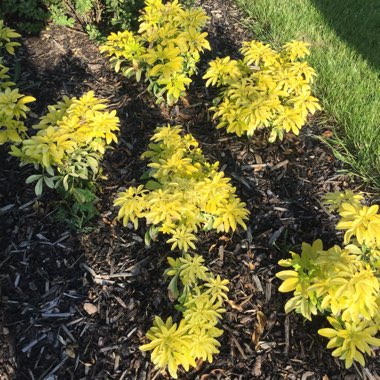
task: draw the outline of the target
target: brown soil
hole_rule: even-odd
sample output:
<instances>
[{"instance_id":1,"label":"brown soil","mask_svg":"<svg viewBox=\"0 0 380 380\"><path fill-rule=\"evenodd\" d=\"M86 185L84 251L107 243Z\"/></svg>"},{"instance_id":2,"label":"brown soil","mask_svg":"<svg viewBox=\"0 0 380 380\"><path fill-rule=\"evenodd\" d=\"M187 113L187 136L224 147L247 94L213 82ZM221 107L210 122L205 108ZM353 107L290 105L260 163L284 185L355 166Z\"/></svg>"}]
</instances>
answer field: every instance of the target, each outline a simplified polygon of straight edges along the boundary
<instances>
[{"instance_id":1,"label":"brown soil","mask_svg":"<svg viewBox=\"0 0 380 380\"><path fill-rule=\"evenodd\" d=\"M116 219L117 210L112 205L117 192L140 181L145 164L140 158L155 127L164 123L181 124L198 139L209 161L220 161L222 169L232 178L239 195L251 211L248 231L222 236L205 232L200 237L199 250L212 270L231 281L230 304L222 324L223 330L221 352L212 363L204 363L188 374L180 373L180 379L299 379L303 380L376 378L380 364L370 359L366 368L353 367L348 372L339 361L333 359L316 331L325 322L317 317L311 324L295 314L285 316L283 308L288 296L278 292L277 263L289 249L299 249L301 242L322 238L328 245L340 240L334 228L335 219L325 212L319 202L321 194L350 186L347 178L338 173L342 166L316 137L325 132L316 119L310 121L299 137L289 136L284 142L267 145L261 135L249 141L213 129L209 111L212 95L206 91L201 77L210 59L217 55L236 55L242 40L251 38L240 25L241 16L229 1L202 1L211 18L208 28L213 51L203 58L199 74L192 84L187 105L168 110L160 109L144 90L144 86L124 79L113 73L108 64L84 33L64 28L52 27L37 37L25 38L19 55L22 75L19 82L24 92L38 98L33 110L35 117L64 95L77 96L91 89L100 97L108 98L112 108L117 110L122 122L120 141L117 147L108 153L103 165L107 178L100 183L99 216L80 231L73 231L65 221L57 221L57 197L49 193L37 200L31 186L24 182L33 169L19 166L17 160L8 155L6 146L0 147L1 162L0 175L0 379L163 379L169 377L155 370L147 354L139 351L155 314L165 318L174 312L173 305L169 300L163 275L169 247L161 240L146 248L143 241L144 228L135 231L123 227Z\"/></svg>"}]
</instances>

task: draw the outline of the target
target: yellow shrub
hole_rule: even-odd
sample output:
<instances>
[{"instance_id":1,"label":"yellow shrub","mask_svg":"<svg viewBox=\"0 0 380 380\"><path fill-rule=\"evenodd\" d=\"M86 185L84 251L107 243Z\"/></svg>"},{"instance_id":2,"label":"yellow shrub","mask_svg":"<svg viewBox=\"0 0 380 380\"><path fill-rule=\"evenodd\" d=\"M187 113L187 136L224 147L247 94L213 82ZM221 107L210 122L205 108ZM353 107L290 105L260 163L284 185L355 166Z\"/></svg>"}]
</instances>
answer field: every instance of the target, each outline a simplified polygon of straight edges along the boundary
<instances>
[{"instance_id":1,"label":"yellow shrub","mask_svg":"<svg viewBox=\"0 0 380 380\"><path fill-rule=\"evenodd\" d=\"M305 62L301 61L309 52L307 43L293 41L285 44L280 52L276 52L269 46L256 41L244 42L241 52L244 58L240 60L233 60L229 57L219 58L210 62L209 68L203 78L207 80L206 86L210 85L220 87L220 95L215 100L216 105L210 109L215 112L214 118L218 120L217 128L226 128L227 132L235 133L239 136L246 134L251 137L257 129L270 128L271 133L268 141L273 142L278 138L283 140L284 132L292 132L297 135L306 121L308 114L312 114L321 109L318 100L311 95L311 84L316 72Z\"/></svg>"},{"instance_id":2,"label":"yellow shrub","mask_svg":"<svg viewBox=\"0 0 380 380\"><path fill-rule=\"evenodd\" d=\"M151 139L153 141L149 146L149 150L142 155L150 159L149 170L146 175L150 179L145 186L131 187L126 191L118 194L115 205L120 207L118 216L126 226L130 220L137 229L139 219L145 218L150 228L146 236L147 240L154 237L158 232L172 236L167 241L173 249L178 248L186 252L190 248L195 249L196 233L199 229L223 231L235 231L238 225L246 228L245 222L248 218L248 212L245 208L246 204L239 199L235 193L236 189L229 183L231 179L224 177L224 172L218 172L218 163L209 165L195 139L189 134L182 136L182 130L180 126L159 127Z\"/></svg>"},{"instance_id":3,"label":"yellow shrub","mask_svg":"<svg viewBox=\"0 0 380 380\"><path fill-rule=\"evenodd\" d=\"M166 99L169 105L176 103L180 97L184 97L186 89L191 82L190 76L196 71L196 65L200 58L200 53L205 49L211 49L206 39L207 33L200 32L208 19L203 9L186 9L176 0L164 3L160 0L146 0L144 9L140 19L140 27L137 35L129 31L113 33L109 36L106 44L101 47L101 51L107 54L116 72L120 72L127 77L135 75L138 82L144 73L145 80L149 83L148 90L156 96L158 104Z\"/></svg>"},{"instance_id":4,"label":"yellow shrub","mask_svg":"<svg viewBox=\"0 0 380 380\"><path fill-rule=\"evenodd\" d=\"M167 367L172 378L177 378L177 373L180 366L186 371L195 366L198 359L213 362L213 355L218 354L220 343L215 339L224 332L216 327L225 310L222 306L224 300L228 300L227 294L228 290L228 280L222 280L220 276L214 277L203 264L203 256L185 254L181 257L176 259L168 257L170 268L165 271L166 275L172 277L169 288L173 297L178 299L177 309L183 313L183 317L179 324L174 323L171 316L164 322L156 315L153 327L148 331L147 336L150 342L139 347L143 351L152 351L151 355L152 361L159 369L163 370Z\"/></svg>"},{"instance_id":5,"label":"yellow shrub","mask_svg":"<svg viewBox=\"0 0 380 380\"><path fill-rule=\"evenodd\" d=\"M371 354L371 346L380 346L380 340L375 337L380 329L380 256L379 252L380 232L380 218L377 205L369 207L360 205L363 196L349 191L343 193L331 193L324 197L325 204L332 210L337 210L342 219L337 224L338 229L347 230L344 239L344 248L336 246L324 251L321 240L317 240L311 245L303 243L301 256L291 251L292 259L280 260L279 265L293 269L278 272L276 276L284 281L278 290L285 292L293 291L293 297L284 305L287 313L294 310L311 321L311 316L319 313L332 315L327 318L333 328L326 328L318 330L320 334L330 339L327 348L335 348L332 354L345 361L346 367L350 367L355 360L364 366L364 353Z\"/></svg>"},{"instance_id":6,"label":"yellow shrub","mask_svg":"<svg viewBox=\"0 0 380 380\"><path fill-rule=\"evenodd\" d=\"M116 116L116 111L106 112L105 100L96 98L92 90L78 99L65 97L63 101L48 107L48 113L40 119L40 123L34 126L38 131L34 136L24 139L19 147L12 146L12 155L19 157L23 164L33 164L41 172L28 177L27 182L36 182L36 195L41 195L44 183L51 188L63 187L66 192L71 192L79 201L81 197L80 189L83 183L94 181L99 171L99 163L104 154L107 147L111 142L117 142L117 137L115 133L118 129L119 120Z\"/></svg>"},{"instance_id":7,"label":"yellow shrub","mask_svg":"<svg viewBox=\"0 0 380 380\"><path fill-rule=\"evenodd\" d=\"M12 29L4 26L3 20L0 20L0 145L1 145L7 142L19 143L25 135L27 129L22 120L26 118L26 114L29 110L26 104L34 101L34 97L22 95L17 88L13 88L16 84L8 79L11 79L8 73L9 69L3 63L3 51L4 47L8 54L13 55L14 53L14 48L20 45L18 42L11 41L21 36Z\"/></svg>"}]
</instances>

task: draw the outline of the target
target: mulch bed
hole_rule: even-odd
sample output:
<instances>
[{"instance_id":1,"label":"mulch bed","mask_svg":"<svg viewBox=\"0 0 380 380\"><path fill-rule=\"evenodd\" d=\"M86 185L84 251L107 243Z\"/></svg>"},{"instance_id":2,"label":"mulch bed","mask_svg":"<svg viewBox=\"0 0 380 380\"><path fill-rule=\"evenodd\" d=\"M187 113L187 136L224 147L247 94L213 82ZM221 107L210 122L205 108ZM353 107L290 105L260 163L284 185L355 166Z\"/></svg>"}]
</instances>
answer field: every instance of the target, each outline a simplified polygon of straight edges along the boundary
<instances>
[{"instance_id":1,"label":"mulch bed","mask_svg":"<svg viewBox=\"0 0 380 380\"><path fill-rule=\"evenodd\" d=\"M341 362L332 358L316 331L325 322L317 317L311 324L295 314L285 316L283 308L288 296L278 292L277 263L289 249L298 249L302 241L310 242L319 237L330 245L341 240L334 228L336 220L320 206L320 198L326 192L355 186L339 173L341 165L316 137L325 132L316 119L310 121L299 137L289 136L284 142L267 145L262 135L250 140L226 134L213 128L209 110L213 93L206 90L200 77L215 54L236 56L241 41L251 38L240 25L241 15L229 1L209 0L201 2L211 18L208 29L213 50L202 59L199 74L192 84L187 106L181 105L168 111L157 106L142 85L122 78L113 72L94 44L82 32L53 26L38 37L25 38L19 53L22 91L39 99L33 109L36 117L64 95L77 96L91 89L100 97L108 98L112 108L117 110L122 123L119 145L107 154L103 165L106 178L100 184L99 216L80 231L71 229L66 221L57 221L57 197L52 193L37 199L30 185L25 185L25 180L33 169L19 166L17 160L7 155L7 146L0 147L1 168L0 173L0 379L164 379L169 377L156 371L150 361L150 355L139 350L155 314L165 318L173 313L173 305L169 300L163 275L169 248L162 239L148 247L143 242L144 228L134 230L122 227L116 219L117 211L112 205L117 192L139 183L146 164L140 158L155 127L166 123L181 124L196 137L209 161L219 161L227 176L231 177L239 195L251 212L248 231L222 236L211 233L202 233L198 247L212 271L230 280L230 304L222 324L225 332L221 339L221 350L212 363L204 363L189 373L180 375L180 379L325 379L375 379L380 371L380 364L371 358L366 368L353 367L347 371Z\"/></svg>"}]
</instances>

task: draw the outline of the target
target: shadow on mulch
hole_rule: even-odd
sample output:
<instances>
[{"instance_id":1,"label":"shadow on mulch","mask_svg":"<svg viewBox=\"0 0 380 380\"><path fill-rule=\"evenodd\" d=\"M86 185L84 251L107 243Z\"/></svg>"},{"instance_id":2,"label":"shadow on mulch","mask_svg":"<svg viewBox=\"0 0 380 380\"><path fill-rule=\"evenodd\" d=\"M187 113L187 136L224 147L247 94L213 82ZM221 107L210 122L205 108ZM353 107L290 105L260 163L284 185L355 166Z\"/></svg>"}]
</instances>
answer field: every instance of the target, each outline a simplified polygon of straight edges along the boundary
<instances>
[{"instance_id":1,"label":"shadow on mulch","mask_svg":"<svg viewBox=\"0 0 380 380\"><path fill-rule=\"evenodd\" d=\"M122 81L108 70L107 62L100 57L96 47L88 42L87 36L59 28L53 28L38 38L25 39L19 64L21 68L20 86L24 92L38 98L32 110L37 116L45 113L47 107L65 96L79 96L89 90L94 90L97 96L108 98L111 108L116 108L122 121L120 143L116 149L108 153L104 168L109 177L102 187L104 204L99 204L100 217L87 227L85 233L70 231L65 221L57 221L57 198L53 195L46 195L37 200L32 187L25 185L25 180L32 170L28 167L19 168L17 160L7 155L7 147L1 147L2 165L0 183L0 217L2 236L0 247L1 312L1 376L7 377L42 379L55 377L70 378L78 375L105 378L101 355L107 355L107 344L117 335L121 340L118 348L124 352L136 351L139 344L138 338L133 351L129 339L127 349L123 343L131 334L124 324L119 326L121 316L132 322L138 313L139 297L145 305L142 310L148 310L150 301L140 290L148 280L140 267L141 263L149 264L142 239L135 235L131 243L123 241L120 230L115 236L114 225L106 218L114 197L116 187L127 186L136 181L135 174L140 172L141 163L133 157L139 157L146 145L147 137L155 126L163 122L157 105L145 101L142 87ZM114 176L118 185L113 185ZM114 302L122 309L115 308ZM138 331L140 339L143 333Z\"/></svg>"},{"instance_id":2,"label":"shadow on mulch","mask_svg":"<svg viewBox=\"0 0 380 380\"><path fill-rule=\"evenodd\" d=\"M209 109L211 97L200 78L208 63L202 60L199 76L194 81L188 107L180 106L171 110L159 109L143 87L112 73L94 45L83 34L60 28L52 28L40 37L26 39L22 61L22 82L30 85L24 92L33 94L39 100L33 110L38 115L63 95L80 96L83 91L94 90L97 96L108 98L112 109L117 109L122 121L119 145L107 153L103 166L106 177L100 184L99 217L84 231L71 232L65 223L54 220L56 210L50 194L36 200L32 188L24 182L31 168L19 168L16 160L7 156L6 148L1 146L0 214L3 236L0 245L1 318L0 373L4 378L39 379L164 379L153 367L147 354L138 350L155 314L165 318L174 312L162 277L169 248L161 239L149 248L143 244L143 222L137 231L122 227L116 219L117 210L112 206L116 193L131 185L137 185L146 165L140 158L155 127L168 122L181 124L198 139L209 161L218 160L226 174L231 177L239 195L251 212L248 231L225 236L208 233L200 236L198 248L212 271L230 280L230 306L222 323L225 332L221 339L221 352L211 364L205 363L190 373L179 375L183 379L329 379L355 377L355 370L346 371L341 364L333 359L316 332L322 321L317 319L311 325L295 315L284 316L283 307L288 296L277 293L277 260L285 256L288 249L298 249L303 240L310 242L318 237L332 244L337 240L332 217L321 209L318 200L325 192L347 187L344 177L337 174L340 165L323 145L311 135L320 133L314 122L298 138L290 137L282 143L267 145L259 135L252 141L237 138L211 128ZM202 3L212 18L209 27L211 43L220 54L236 54L237 42L246 37L239 28L240 15L230 3L207 0ZM257 335L258 316L266 321L264 333ZM375 371L377 364L372 360L368 367Z\"/></svg>"}]
</instances>

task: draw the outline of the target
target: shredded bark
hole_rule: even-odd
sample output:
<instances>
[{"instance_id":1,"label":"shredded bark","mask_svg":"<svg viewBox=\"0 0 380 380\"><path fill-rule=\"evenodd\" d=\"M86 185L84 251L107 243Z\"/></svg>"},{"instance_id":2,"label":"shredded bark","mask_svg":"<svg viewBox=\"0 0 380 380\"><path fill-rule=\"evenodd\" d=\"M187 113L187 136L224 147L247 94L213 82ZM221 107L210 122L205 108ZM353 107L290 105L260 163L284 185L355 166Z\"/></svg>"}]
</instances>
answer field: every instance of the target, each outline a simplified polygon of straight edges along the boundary
<instances>
[{"instance_id":1,"label":"shredded bark","mask_svg":"<svg viewBox=\"0 0 380 380\"><path fill-rule=\"evenodd\" d=\"M327 192L357 186L339 172L342 166L317 137L327 131L315 118L310 121L299 137L289 135L283 142L268 145L262 133L249 140L215 130L209 109L214 93L207 91L201 78L211 58L228 55L237 57L241 42L252 37L242 26L242 16L230 1L206 0L201 3L211 17L207 30L213 50L205 55L189 92L188 102L168 110L157 106L142 84L127 80L112 72L107 61L85 34L53 26L38 37L25 38L20 53L21 89L37 98L32 115L36 118L63 95L78 96L93 89L98 97L108 98L112 109L116 109L122 121L119 145L107 154L102 167L107 178L100 182L99 215L81 231L72 231L64 221L56 221L58 196L48 192L38 200L25 180L33 170L26 166L20 168L16 159L8 155L6 146L0 147L1 162L0 175L0 379L166 379L168 374L158 372L150 361L150 355L139 350L155 315L179 317L168 297L163 274L169 249L162 239L148 247L143 243L144 227L134 230L122 227L116 219L117 211L112 204L117 192L139 182L146 165L140 158L155 127L166 123L181 124L196 137L209 161L219 161L227 176L231 177L239 195L251 212L248 230L222 236L212 233L201 233L197 252L203 255L212 271L231 281L228 310L222 323L221 351L211 363L202 363L192 371L180 374L180 379L302 379L379 379L380 369L378 361L369 358L367 368L353 366L349 371L325 349L326 342L316 332L325 323L323 318L316 318L310 324L294 313L286 316L283 310L288 296L278 292L277 263L290 249L297 250L302 242L321 238L328 246L341 240L334 227L336 221L320 204L320 197Z\"/></svg>"}]
</instances>

